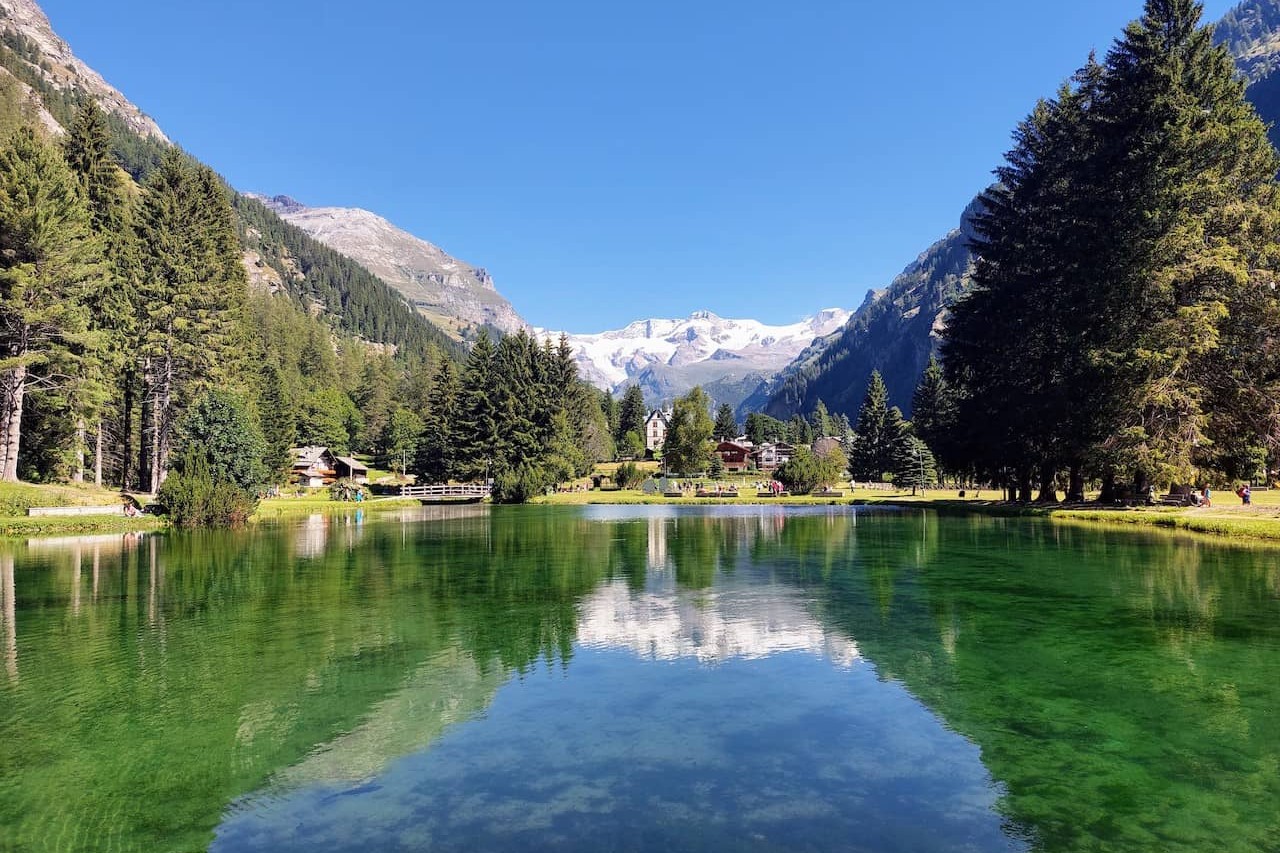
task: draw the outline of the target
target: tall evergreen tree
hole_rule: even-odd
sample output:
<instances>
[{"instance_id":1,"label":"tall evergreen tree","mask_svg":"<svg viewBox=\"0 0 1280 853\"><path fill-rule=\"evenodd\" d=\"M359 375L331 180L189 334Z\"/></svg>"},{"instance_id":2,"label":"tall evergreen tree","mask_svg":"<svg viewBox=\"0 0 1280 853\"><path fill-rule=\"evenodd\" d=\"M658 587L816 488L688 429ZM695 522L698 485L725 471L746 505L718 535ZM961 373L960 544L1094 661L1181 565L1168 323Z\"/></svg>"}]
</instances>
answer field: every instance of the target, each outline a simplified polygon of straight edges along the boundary
<instances>
[{"instance_id":1,"label":"tall evergreen tree","mask_svg":"<svg viewBox=\"0 0 1280 853\"><path fill-rule=\"evenodd\" d=\"M725 403L719 406L714 425L713 437L723 440L731 440L739 436L739 427L732 406Z\"/></svg>"},{"instance_id":2,"label":"tall evergreen tree","mask_svg":"<svg viewBox=\"0 0 1280 853\"><path fill-rule=\"evenodd\" d=\"M633 432L637 435L643 437L645 425L649 412L641 388L637 385L629 385L624 393L620 408L618 430L614 438L621 444L627 435Z\"/></svg>"},{"instance_id":3,"label":"tall evergreen tree","mask_svg":"<svg viewBox=\"0 0 1280 853\"><path fill-rule=\"evenodd\" d=\"M95 289L90 305L90 328L102 333L101 355L87 365L81 381L83 392L78 398L77 451L81 461L76 470L76 479L83 479L86 419L93 423L94 480L100 487L103 483L104 454L107 437L104 422L110 402L120 390L127 399L137 378L129 368L129 353L136 348L137 313L138 249L133 227L128 178L112 154L112 139L104 112L92 101L86 101L63 142L64 153L85 194L93 230L104 245L103 285ZM124 445L122 471L129 468L131 420L128 416L116 427Z\"/></svg>"},{"instance_id":4,"label":"tall evergreen tree","mask_svg":"<svg viewBox=\"0 0 1280 853\"><path fill-rule=\"evenodd\" d=\"M101 246L91 231L91 219L80 188L60 152L41 139L32 128L20 129L0 151L0 480L17 481L24 405L28 393L74 394L79 377L92 370L92 361L97 357L100 339L90 332L88 306L100 281Z\"/></svg>"},{"instance_id":5,"label":"tall evergreen tree","mask_svg":"<svg viewBox=\"0 0 1280 853\"><path fill-rule=\"evenodd\" d=\"M141 349L145 424L144 485L154 490L163 480L172 448L174 426L187 405L207 387L242 383L245 349L243 314L247 287L226 190L209 169L195 167L177 151L169 153L150 179L141 207L140 224L145 276L141 288Z\"/></svg>"},{"instance_id":6,"label":"tall evergreen tree","mask_svg":"<svg viewBox=\"0 0 1280 853\"><path fill-rule=\"evenodd\" d=\"M459 423L457 433L458 456L460 463L459 476L470 479L491 478L506 458L506 442L496 398L498 385L496 350L486 331L482 330L466 361L459 407Z\"/></svg>"},{"instance_id":7,"label":"tall evergreen tree","mask_svg":"<svg viewBox=\"0 0 1280 853\"><path fill-rule=\"evenodd\" d=\"M424 418L424 429L418 443L414 470L421 483L447 483L458 475L457 462L462 425L459 421L461 397L457 372L453 362L446 359L440 363L434 378L429 400L429 409Z\"/></svg>"},{"instance_id":8,"label":"tall evergreen tree","mask_svg":"<svg viewBox=\"0 0 1280 853\"><path fill-rule=\"evenodd\" d=\"M888 393L879 372L873 372L870 378L868 389L858 416L850 456L850 469L855 479L866 480L879 480L884 474L893 470L893 458L894 448L904 429L901 413L897 408L888 406Z\"/></svg>"},{"instance_id":9,"label":"tall evergreen tree","mask_svg":"<svg viewBox=\"0 0 1280 853\"><path fill-rule=\"evenodd\" d=\"M944 450L956 428L956 416L954 402L939 361L933 357L922 375L913 397L911 422L914 434L927 445L935 449L947 460L954 455Z\"/></svg>"}]
</instances>

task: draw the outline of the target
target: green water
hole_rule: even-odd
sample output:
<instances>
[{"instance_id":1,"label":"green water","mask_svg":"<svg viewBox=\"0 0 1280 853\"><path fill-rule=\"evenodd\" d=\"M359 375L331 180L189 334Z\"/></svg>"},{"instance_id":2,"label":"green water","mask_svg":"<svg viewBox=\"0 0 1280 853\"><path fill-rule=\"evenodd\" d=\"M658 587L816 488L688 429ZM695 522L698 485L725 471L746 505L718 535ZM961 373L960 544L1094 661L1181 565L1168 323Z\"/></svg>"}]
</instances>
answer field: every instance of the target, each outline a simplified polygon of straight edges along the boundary
<instances>
[{"instance_id":1,"label":"green water","mask_svg":"<svg viewBox=\"0 0 1280 853\"><path fill-rule=\"evenodd\" d=\"M424 510L393 518L320 517L242 532L0 543L0 851L529 851L1280 851L1280 551L1035 522L844 509L652 508Z\"/></svg>"}]
</instances>

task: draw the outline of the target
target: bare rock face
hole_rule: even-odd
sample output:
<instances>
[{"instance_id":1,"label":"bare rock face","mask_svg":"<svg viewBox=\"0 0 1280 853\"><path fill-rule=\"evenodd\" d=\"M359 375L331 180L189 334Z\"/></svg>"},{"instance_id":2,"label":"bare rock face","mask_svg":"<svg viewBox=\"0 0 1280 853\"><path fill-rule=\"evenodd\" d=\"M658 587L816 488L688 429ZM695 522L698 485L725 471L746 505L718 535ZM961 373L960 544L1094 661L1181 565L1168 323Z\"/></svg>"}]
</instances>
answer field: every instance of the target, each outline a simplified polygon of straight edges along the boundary
<instances>
[{"instance_id":1,"label":"bare rock face","mask_svg":"<svg viewBox=\"0 0 1280 853\"><path fill-rule=\"evenodd\" d=\"M0 0L0 29L21 36L40 54L44 63L31 65L48 83L60 90L78 89L94 97L104 110L121 118L131 129L140 134L164 142L169 142L157 124L91 68L74 55L67 43L57 36L43 10L32 0Z\"/></svg>"},{"instance_id":2,"label":"bare rock face","mask_svg":"<svg viewBox=\"0 0 1280 853\"><path fill-rule=\"evenodd\" d=\"M454 327L469 325L490 325L508 333L528 327L506 298L498 292L491 277L485 269L471 266L450 256L438 247L399 228L380 216L362 209L333 207L311 208L287 196L254 196L284 219L331 248L353 259L400 292L425 315Z\"/></svg>"}]
</instances>

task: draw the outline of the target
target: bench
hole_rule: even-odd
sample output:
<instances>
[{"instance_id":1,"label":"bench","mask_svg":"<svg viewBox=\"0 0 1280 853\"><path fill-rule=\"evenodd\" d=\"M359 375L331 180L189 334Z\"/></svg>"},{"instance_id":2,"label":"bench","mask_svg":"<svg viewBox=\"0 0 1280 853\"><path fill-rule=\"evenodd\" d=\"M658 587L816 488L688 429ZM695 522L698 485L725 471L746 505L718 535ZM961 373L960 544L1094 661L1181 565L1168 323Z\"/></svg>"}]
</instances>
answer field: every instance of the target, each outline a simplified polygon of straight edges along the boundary
<instances>
[{"instance_id":1,"label":"bench","mask_svg":"<svg viewBox=\"0 0 1280 853\"><path fill-rule=\"evenodd\" d=\"M55 507L32 507L28 509L28 517L59 517L100 516L109 515L120 516L124 515L124 506L120 504L105 506L77 506Z\"/></svg>"},{"instance_id":2,"label":"bench","mask_svg":"<svg viewBox=\"0 0 1280 853\"><path fill-rule=\"evenodd\" d=\"M823 490L825 491L814 492L812 496L820 498L840 498L844 497L844 492L837 490Z\"/></svg>"}]
</instances>

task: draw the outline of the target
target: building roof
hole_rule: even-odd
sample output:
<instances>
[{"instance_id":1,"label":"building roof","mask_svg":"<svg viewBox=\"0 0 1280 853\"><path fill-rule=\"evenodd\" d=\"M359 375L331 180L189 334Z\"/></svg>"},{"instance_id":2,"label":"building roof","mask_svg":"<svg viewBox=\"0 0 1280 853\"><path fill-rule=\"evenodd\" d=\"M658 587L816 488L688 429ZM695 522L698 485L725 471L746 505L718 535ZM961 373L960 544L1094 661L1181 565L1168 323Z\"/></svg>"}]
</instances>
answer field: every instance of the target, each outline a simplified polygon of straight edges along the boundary
<instances>
[{"instance_id":1,"label":"building roof","mask_svg":"<svg viewBox=\"0 0 1280 853\"><path fill-rule=\"evenodd\" d=\"M328 448L323 446L306 446L304 447L292 448L290 451L294 458L294 466L310 466L322 460L326 453L328 453Z\"/></svg>"},{"instance_id":2,"label":"building roof","mask_svg":"<svg viewBox=\"0 0 1280 853\"><path fill-rule=\"evenodd\" d=\"M361 471L368 472L368 466L365 465L352 458L338 456L340 457L335 457L337 461L342 463L348 467L351 471Z\"/></svg>"}]
</instances>

